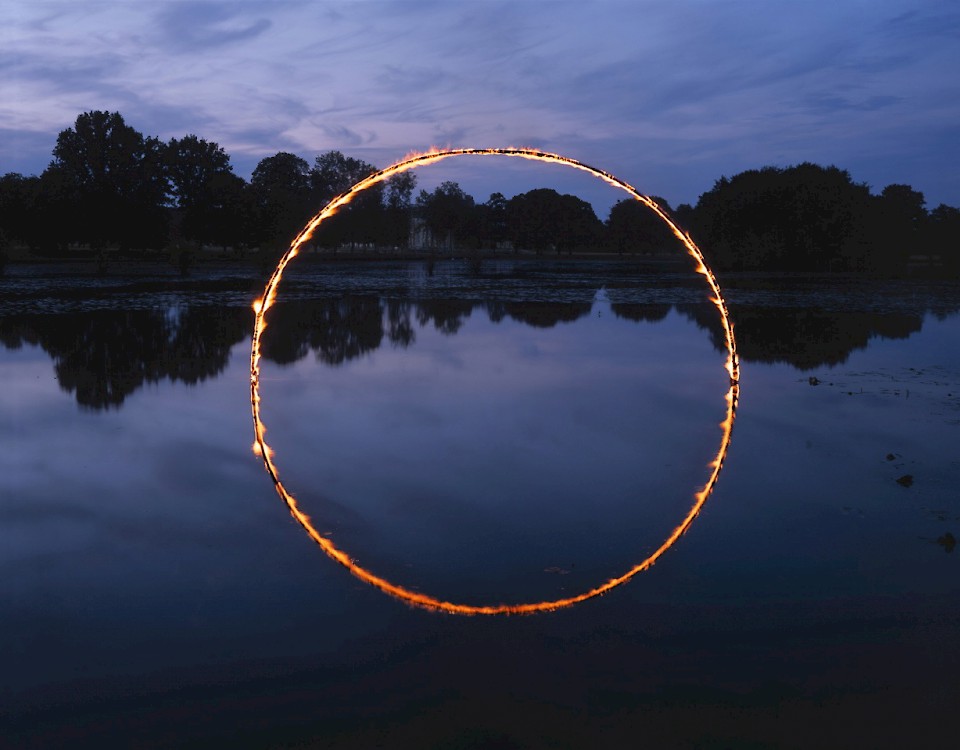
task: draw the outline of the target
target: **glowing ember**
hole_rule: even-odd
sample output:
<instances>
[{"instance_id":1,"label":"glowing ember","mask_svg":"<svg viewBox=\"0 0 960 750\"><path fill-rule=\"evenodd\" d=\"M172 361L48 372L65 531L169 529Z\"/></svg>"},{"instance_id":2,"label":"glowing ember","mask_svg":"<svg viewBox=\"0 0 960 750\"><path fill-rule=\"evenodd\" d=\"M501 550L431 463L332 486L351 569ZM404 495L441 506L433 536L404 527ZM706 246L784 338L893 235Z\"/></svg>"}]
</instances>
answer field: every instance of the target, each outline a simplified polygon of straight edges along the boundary
<instances>
[{"instance_id":1,"label":"glowing ember","mask_svg":"<svg viewBox=\"0 0 960 750\"><path fill-rule=\"evenodd\" d=\"M523 148L455 149L415 154L364 179L331 201L305 226L279 261L266 286L262 298L254 302L255 318L251 352L251 404L255 434L254 453L261 457L279 495L295 519L328 556L348 569L354 576L403 601L423 608L457 614L475 615L525 614L554 610L576 604L608 592L649 568L687 531L714 489L728 451L739 398L739 365L732 325L727 307L715 276L692 238L680 229L655 201L613 175L564 156ZM726 395L726 416L721 425L721 440L716 455L709 464L710 472L704 487L694 494L694 503L680 523L652 554L622 574L580 594L560 599L516 604L474 605L447 601L397 585L359 565L318 531L281 481L272 450L265 441L265 427L260 415L259 372L261 341L266 324L265 315L276 299L278 286L286 267L320 224L366 189L399 173L455 156L486 156L490 155L516 157L568 166L588 173L627 193L648 207L670 228L696 262L695 271L704 276L712 292L711 300L718 310L725 335L727 354L725 366L730 378L730 385Z\"/></svg>"}]
</instances>

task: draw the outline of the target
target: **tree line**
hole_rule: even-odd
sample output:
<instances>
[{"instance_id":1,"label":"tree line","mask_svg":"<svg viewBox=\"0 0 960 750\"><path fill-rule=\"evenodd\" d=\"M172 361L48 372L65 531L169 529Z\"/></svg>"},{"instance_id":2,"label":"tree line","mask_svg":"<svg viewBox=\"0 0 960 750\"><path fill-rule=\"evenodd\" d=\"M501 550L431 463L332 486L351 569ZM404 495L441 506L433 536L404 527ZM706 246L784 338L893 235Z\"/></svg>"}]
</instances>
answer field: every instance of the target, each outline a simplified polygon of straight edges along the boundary
<instances>
[{"instance_id":1,"label":"tree line","mask_svg":"<svg viewBox=\"0 0 960 750\"><path fill-rule=\"evenodd\" d=\"M336 150L317 155L312 164L285 151L260 160L248 181L236 174L223 147L192 134L165 142L131 128L118 112L90 111L78 116L73 126L59 133L49 166L39 177L10 173L0 177L0 257L13 242L27 245L35 254L65 256L78 253L131 252L165 248L258 248L269 257L281 251L318 208L378 168ZM682 204L673 209L663 198L653 198L693 235L715 268L736 270L843 271L899 275L912 263L960 274L960 209L942 204L928 212L923 194L907 185L887 185L878 195L837 167L806 163L786 168L767 167L720 178L694 205ZM453 181L416 194L416 176L407 171L369 189L319 228L312 241L325 249L347 246L452 249L514 248L540 253L601 252L636 255L676 252L676 241L660 220L636 200L616 202L603 222L583 199L542 187L508 198L498 191L480 204Z\"/></svg>"}]
</instances>

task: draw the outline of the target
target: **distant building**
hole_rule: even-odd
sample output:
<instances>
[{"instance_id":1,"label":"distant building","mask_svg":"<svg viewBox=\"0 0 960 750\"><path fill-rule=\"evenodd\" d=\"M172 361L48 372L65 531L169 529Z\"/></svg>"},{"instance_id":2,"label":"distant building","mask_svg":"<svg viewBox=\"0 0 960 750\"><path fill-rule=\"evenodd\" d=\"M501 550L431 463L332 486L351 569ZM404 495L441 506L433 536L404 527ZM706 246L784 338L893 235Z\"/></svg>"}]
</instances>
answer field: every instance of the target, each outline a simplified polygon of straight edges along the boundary
<instances>
[{"instance_id":1,"label":"distant building","mask_svg":"<svg viewBox=\"0 0 960 750\"><path fill-rule=\"evenodd\" d=\"M410 250L422 251L439 249L442 245L437 240L435 236L428 226L423 218L414 214L411 216L408 246Z\"/></svg>"}]
</instances>

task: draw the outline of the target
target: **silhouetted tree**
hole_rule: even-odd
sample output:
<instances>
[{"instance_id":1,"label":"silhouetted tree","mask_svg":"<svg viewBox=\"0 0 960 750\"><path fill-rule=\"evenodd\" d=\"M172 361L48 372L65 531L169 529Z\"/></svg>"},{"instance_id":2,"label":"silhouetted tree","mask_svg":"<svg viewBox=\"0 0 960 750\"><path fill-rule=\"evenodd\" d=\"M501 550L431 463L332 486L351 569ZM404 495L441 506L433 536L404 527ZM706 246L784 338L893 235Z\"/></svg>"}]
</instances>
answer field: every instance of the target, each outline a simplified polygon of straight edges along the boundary
<instances>
[{"instance_id":1,"label":"silhouetted tree","mask_svg":"<svg viewBox=\"0 0 960 750\"><path fill-rule=\"evenodd\" d=\"M126 123L118 112L91 111L78 116L74 127L61 131L54 149L51 167L75 192L77 197L77 211L73 228L77 239L89 242L97 248L115 240L122 246L156 246L165 240L166 218L163 208L166 202L168 186L163 165L163 147L157 138L147 138Z\"/></svg>"},{"instance_id":2,"label":"silhouetted tree","mask_svg":"<svg viewBox=\"0 0 960 750\"><path fill-rule=\"evenodd\" d=\"M925 245L926 249L932 254L940 257L945 271L955 276L960 274L960 209L940 204L928 215Z\"/></svg>"},{"instance_id":3,"label":"silhouetted tree","mask_svg":"<svg viewBox=\"0 0 960 750\"><path fill-rule=\"evenodd\" d=\"M230 164L230 158L220 146L193 135L188 135L180 139L171 139L165 147L164 160L170 185L173 204L181 214L181 231L184 237L201 244L218 241L224 245L223 238L215 236L216 231L224 229L223 215L225 208L238 194L238 186Z\"/></svg>"},{"instance_id":4,"label":"silhouetted tree","mask_svg":"<svg viewBox=\"0 0 960 750\"><path fill-rule=\"evenodd\" d=\"M229 246L237 248L249 245L256 228L254 218L256 205L252 189L244 180L231 172L222 172L213 175L206 184L201 197L204 208L203 214L209 243L220 245L225 248Z\"/></svg>"},{"instance_id":5,"label":"silhouetted tree","mask_svg":"<svg viewBox=\"0 0 960 750\"><path fill-rule=\"evenodd\" d=\"M448 248L453 248L456 241L464 239L472 230L474 199L463 191L456 182L445 181L431 193L421 190L417 200L417 209L430 231Z\"/></svg>"},{"instance_id":6,"label":"silhouetted tree","mask_svg":"<svg viewBox=\"0 0 960 750\"><path fill-rule=\"evenodd\" d=\"M694 207L686 203L680 203L673 212L673 217L676 223L685 231L689 231L695 222L695 211Z\"/></svg>"},{"instance_id":7,"label":"silhouetted tree","mask_svg":"<svg viewBox=\"0 0 960 750\"><path fill-rule=\"evenodd\" d=\"M407 171L394 175L387 180L385 191L385 207L384 232L383 239L387 244L399 247L407 247L409 240L412 212L412 196L417 183L415 173Z\"/></svg>"},{"instance_id":8,"label":"silhouetted tree","mask_svg":"<svg viewBox=\"0 0 960 750\"><path fill-rule=\"evenodd\" d=\"M378 183L364 191L320 226L314 236L315 241L324 246L335 247L348 242L352 244L358 243L371 244L381 239L385 233L383 204L384 184ZM359 159L348 157L339 151L329 151L316 157L314 165L309 174L317 210L338 195L345 192L364 178L377 171L376 167Z\"/></svg>"},{"instance_id":9,"label":"silhouetted tree","mask_svg":"<svg viewBox=\"0 0 960 750\"><path fill-rule=\"evenodd\" d=\"M862 232L864 224L860 219L869 200L867 186L853 183L848 173L837 168L805 163L785 169L771 167L743 172L729 179L725 177L717 181L712 190L700 196L694 215L694 230L711 262L719 268L798 271L803 270L838 270L863 268L871 262Z\"/></svg>"},{"instance_id":10,"label":"silhouetted tree","mask_svg":"<svg viewBox=\"0 0 960 750\"><path fill-rule=\"evenodd\" d=\"M81 239L84 219L79 187L63 170L52 164L41 175L35 185L36 191L32 197L33 201L28 211L28 219L32 227L27 242L32 251L48 255L62 255L66 252L69 242Z\"/></svg>"},{"instance_id":11,"label":"silhouetted tree","mask_svg":"<svg viewBox=\"0 0 960 750\"><path fill-rule=\"evenodd\" d=\"M410 171L406 171L392 176L387 180L386 187L386 205L392 208L409 209L412 204L412 195L417 183L416 175Z\"/></svg>"},{"instance_id":12,"label":"silhouetted tree","mask_svg":"<svg viewBox=\"0 0 960 750\"><path fill-rule=\"evenodd\" d=\"M310 172L311 186L315 193L315 197L323 204L345 191L364 178L377 171L376 167L361 160L346 156L340 151L334 150L318 155L315 159L314 165Z\"/></svg>"},{"instance_id":13,"label":"silhouetted tree","mask_svg":"<svg viewBox=\"0 0 960 750\"><path fill-rule=\"evenodd\" d=\"M4 275L9 259L9 253L11 249L11 244L6 235L1 225L0 228L0 275Z\"/></svg>"},{"instance_id":14,"label":"silhouetted tree","mask_svg":"<svg viewBox=\"0 0 960 750\"><path fill-rule=\"evenodd\" d=\"M31 216L36 199L39 185L39 177L26 177L18 173L8 173L0 177L0 229L9 243L16 240L28 243L33 232L33 217Z\"/></svg>"},{"instance_id":15,"label":"silhouetted tree","mask_svg":"<svg viewBox=\"0 0 960 750\"><path fill-rule=\"evenodd\" d=\"M277 249L285 248L312 215L314 206L311 194L311 181L309 164L301 158L288 152L281 152L260 161L252 173L250 187L258 212L256 239Z\"/></svg>"},{"instance_id":16,"label":"silhouetted tree","mask_svg":"<svg viewBox=\"0 0 960 750\"><path fill-rule=\"evenodd\" d=\"M611 209L606 223L607 237L610 246L618 253L646 254L661 253L676 246L677 242L671 231L662 220L649 208L636 199L618 201ZM669 213L671 208L665 199L653 196L654 201Z\"/></svg>"},{"instance_id":17,"label":"silhouetted tree","mask_svg":"<svg viewBox=\"0 0 960 750\"><path fill-rule=\"evenodd\" d=\"M532 249L539 254L547 249L554 249L558 254L578 248L583 249L599 243L602 227L590 204L572 195L561 195L554 190L546 188L539 188L515 196L508 201L506 211L508 230L516 247Z\"/></svg>"},{"instance_id":18,"label":"silhouetted tree","mask_svg":"<svg viewBox=\"0 0 960 750\"><path fill-rule=\"evenodd\" d=\"M479 239L481 246L496 247L501 243L508 240L507 213L507 200L501 192L494 192L485 203L476 206L477 218L476 222Z\"/></svg>"},{"instance_id":19,"label":"silhouetted tree","mask_svg":"<svg viewBox=\"0 0 960 750\"><path fill-rule=\"evenodd\" d=\"M175 207L186 210L202 203L207 184L217 174L232 173L229 155L218 145L191 134L179 139L170 139L165 150L165 163L171 187L171 194Z\"/></svg>"},{"instance_id":20,"label":"silhouetted tree","mask_svg":"<svg viewBox=\"0 0 960 750\"><path fill-rule=\"evenodd\" d=\"M50 165L38 178L9 173L0 178L0 229L8 252L13 243L27 243L34 252L59 255L78 242L104 254L106 248L158 247L170 236L226 246L259 243L273 251L284 248L321 205L377 169L372 165L334 150L317 156L313 165L285 151L260 161L248 185L233 173L228 155L220 146L191 134L164 144L131 128L118 112L91 111L79 114L73 126L59 133ZM787 168L763 167L719 179L694 207L682 203L674 213L679 225L692 231L715 268L782 271L862 271L892 275L907 272L911 256L930 255L929 268L960 274L959 210L942 204L928 215L923 194L904 184L887 185L877 196L841 169L806 163ZM605 224L600 223L587 202L543 187L507 200L498 192L480 206L454 182L445 182L430 194L421 190L414 209L439 244L472 247L495 246L509 239L516 247L561 252L588 249L603 243L621 252L656 252L673 242L668 229L638 201L621 201L612 208ZM409 171L371 188L321 226L313 240L333 248L347 242L406 246L411 226L416 177Z\"/></svg>"},{"instance_id":21,"label":"silhouetted tree","mask_svg":"<svg viewBox=\"0 0 960 750\"><path fill-rule=\"evenodd\" d=\"M925 201L923 194L905 185L893 184L885 187L878 197L873 197L868 227L864 231L871 244L872 267L886 274L894 275L904 273L910 255L922 251L923 236L927 218L927 213L924 207Z\"/></svg>"}]
</instances>

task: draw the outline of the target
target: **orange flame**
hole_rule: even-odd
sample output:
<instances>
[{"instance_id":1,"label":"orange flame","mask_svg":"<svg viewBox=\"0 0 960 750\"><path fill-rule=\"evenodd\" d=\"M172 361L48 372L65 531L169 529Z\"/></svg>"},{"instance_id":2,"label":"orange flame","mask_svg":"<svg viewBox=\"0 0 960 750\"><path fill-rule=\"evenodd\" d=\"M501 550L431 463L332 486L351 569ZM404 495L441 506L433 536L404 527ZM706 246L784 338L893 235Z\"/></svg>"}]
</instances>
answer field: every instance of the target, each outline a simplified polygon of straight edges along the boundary
<instances>
[{"instance_id":1,"label":"orange flame","mask_svg":"<svg viewBox=\"0 0 960 750\"><path fill-rule=\"evenodd\" d=\"M468 149L460 148L413 154L396 163L365 178L331 201L307 223L281 258L268 281L262 297L254 303L255 319L251 351L251 405L255 434L254 453L261 457L278 493L293 517L330 558L347 568L354 576L409 604L431 610L468 615L493 615L526 614L557 610L604 594L651 567L688 530L715 488L729 447L739 399L739 362L730 314L716 278L691 236L680 229L666 212L652 199L613 175L570 158L534 149L519 148ZM654 552L622 574L577 595L558 599L516 604L475 605L448 601L397 585L359 565L316 528L281 481L278 469L273 459L274 453L265 440L266 429L261 417L259 382L262 335L266 326L265 315L276 299L278 286L286 267L320 224L366 189L399 173L456 156L485 156L490 155L515 157L563 165L588 173L625 192L648 207L666 224L696 262L695 271L705 277L712 293L711 300L718 310L724 332L727 355L725 366L731 382L725 396L727 414L720 425L721 439L717 453L708 465L711 470L704 486L694 494L694 502L684 518Z\"/></svg>"}]
</instances>

